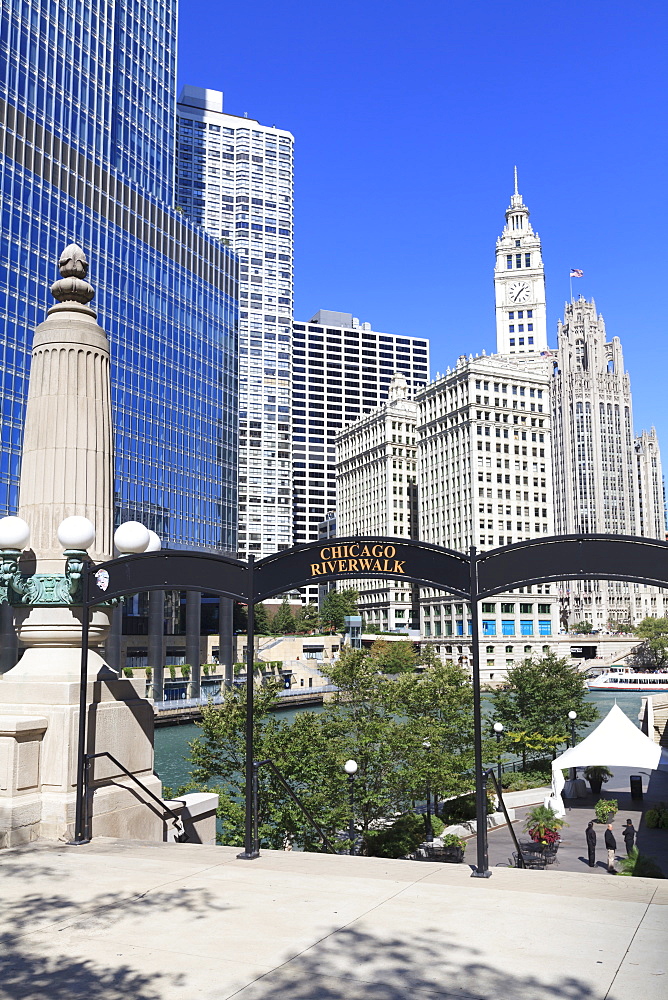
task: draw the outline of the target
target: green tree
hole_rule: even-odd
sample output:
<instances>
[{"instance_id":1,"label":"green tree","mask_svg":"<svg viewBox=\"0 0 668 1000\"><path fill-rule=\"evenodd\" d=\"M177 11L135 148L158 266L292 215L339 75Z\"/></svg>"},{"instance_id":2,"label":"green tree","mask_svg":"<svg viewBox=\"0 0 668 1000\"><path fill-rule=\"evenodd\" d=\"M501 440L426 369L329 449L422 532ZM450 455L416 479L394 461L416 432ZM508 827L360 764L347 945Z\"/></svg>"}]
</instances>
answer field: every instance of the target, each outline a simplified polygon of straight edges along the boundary
<instances>
[{"instance_id":1,"label":"green tree","mask_svg":"<svg viewBox=\"0 0 668 1000\"><path fill-rule=\"evenodd\" d=\"M432 644L428 643L423 643L421 646L417 655L417 664L427 669L432 669L441 665L442 661L438 654L436 653Z\"/></svg>"},{"instance_id":2,"label":"green tree","mask_svg":"<svg viewBox=\"0 0 668 1000\"><path fill-rule=\"evenodd\" d=\"M320 622L327 631L342 632L345 624L345 616L358 614L357 608L358 592L351 588L339 591L335 590L329 591L323 602L320 614Z\"/></svg>"},{"instance_id":3,"label":"green tree","mask_svg":"<svg viewBox=\"0 0 668 1000\"><path fill-rule=\"evenodd\" d=\"M239 633L247 631L248 623L247 605L235 601L233 605L233 630L235 633Z\"/></svg>"},{"instance_id":4,"label":"green tree","mask_svg":"<svg viewBox=\"0 0 668 1000\"><path fill-rule=\"evenodd\" d=\"M287 635L294 634L295 630L295 622L287 596L285 596L274 617L271 623L272 632L276 635Z\"/></svg>"},{"instance_id":5,"label":"green tree","mask_svg":"<svg viewBox=\"0 0 668 1000\"><path fill-rule=\"evenodd\" d=\"M636 635L644 640L638 660L642 658L651 665L662 666L668 663L668 618L664 617L660 618L647 617L637 625L634 631Z\"/></svg>"},{"instance_id":6,"label":"green tree","mask_svg":"<svg viewBox=\"0 0 668 1000\"><path fill-rule=\"evenodd\" d=\"M586 620L582 620L575 624L573 628L573 632L584 634L589 634L593 631L593 627L592 623Z\"/></svg>"},{"instance_id":7,"label":"green tree","mask_svg":"<svg viewBox=\"0 0 668 1000\"><path fill-rule=\"evenodd\" d=\"M595 706L586 700L587 690L583 675L564 658L560 658L551 652L538 659L528 658L508 670L504 687L494 692L493 718L502 722L508 731L544 737L560 737L564 742L570 729L569 710L577 712L576 731L599 717ZM528 744L523 749L523 760L526 765L527 753L533 752Z\"/></svg>"},{"instance_id":8,"label":"green tree","mask_svg":"<svg viewBox=\"0 0 668 1000\"><path fill-rule=\"evenodd\" d=\"M320 621L318 607L315 602L308 602L299 609L295 617L295 629L298 634L309 634L317 631L320 625Z\"/></svg>"},{"instance_id":9,"label":"green tree","mask_svg":"<svg viewBox=\"0 0 668 1000\"><path fill-rule=\"evenodd\" d=\"M255 634L260 635L267 635L271 634L271 624L269 615L266 606L261 603L254 606L255 618Z\"/></svg>"},{"instance_id":10,"label":"green tree","mask_svg":"<svg viewBox=\"0 0 668 1000\"><path fill-rule=\"evenodd\" d=\"M377 670L389 674L396 674L414 671L417 663L417 655L413 643L409 641L393 641L378 639L371 646L369 655Z\"/></svg>"}]
</instances>

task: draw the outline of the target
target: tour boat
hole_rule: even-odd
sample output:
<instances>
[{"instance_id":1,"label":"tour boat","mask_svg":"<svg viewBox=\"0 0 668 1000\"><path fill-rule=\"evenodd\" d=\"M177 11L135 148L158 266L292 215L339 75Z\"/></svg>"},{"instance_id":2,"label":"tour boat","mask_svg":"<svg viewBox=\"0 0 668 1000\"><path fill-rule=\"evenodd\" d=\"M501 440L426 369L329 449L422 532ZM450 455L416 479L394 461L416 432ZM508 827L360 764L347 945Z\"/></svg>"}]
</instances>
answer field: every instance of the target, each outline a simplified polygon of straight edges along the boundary
<instances>
[{"instance_id":1,"label":"tour boat","mask_svg":"<svg viewBox=\"0 0 668 1000\"><path fill-rule=\"evenodd\" d=\"M598 691L622 691L655 692L668 692L668 671L652 671L639 672L627 667L612 668L587 681L589 690Z\"/></svg>"}]
</instances>

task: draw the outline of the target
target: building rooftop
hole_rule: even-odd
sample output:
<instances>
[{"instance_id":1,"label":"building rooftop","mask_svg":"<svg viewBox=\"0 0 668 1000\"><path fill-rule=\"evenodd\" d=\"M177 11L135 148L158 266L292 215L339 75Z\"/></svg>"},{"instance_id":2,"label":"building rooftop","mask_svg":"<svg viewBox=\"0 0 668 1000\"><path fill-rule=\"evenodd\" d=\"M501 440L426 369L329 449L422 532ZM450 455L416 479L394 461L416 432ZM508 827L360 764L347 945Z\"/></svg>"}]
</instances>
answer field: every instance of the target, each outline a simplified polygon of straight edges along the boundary
<instances>
[{"instance_id":1,"label":"building rooftop","mask_svg":"<svg viewBox=\"0 0 668 1000\"><path fill-rule=\"evenodd\" d=\"M255 862L236 859L238 848L147 844L99 838L82 848L44 842L0 853L0 904L5 962L0 997L60 1000L227 1000L433 1000L458 997L462 1000L634 1000L664 1000L668 972L664 941L668 922L668 882L559 872L495 869L489 880L471 878L469 866L265 851Z\"/></svg>"}]
</instances>

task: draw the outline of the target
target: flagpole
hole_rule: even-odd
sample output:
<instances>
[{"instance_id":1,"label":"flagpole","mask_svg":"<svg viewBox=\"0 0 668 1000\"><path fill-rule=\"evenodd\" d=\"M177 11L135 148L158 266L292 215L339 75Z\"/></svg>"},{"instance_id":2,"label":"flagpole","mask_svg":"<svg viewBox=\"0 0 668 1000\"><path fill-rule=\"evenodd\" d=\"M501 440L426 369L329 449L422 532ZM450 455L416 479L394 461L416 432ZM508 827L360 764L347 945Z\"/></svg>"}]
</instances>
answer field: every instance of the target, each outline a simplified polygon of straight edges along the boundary
<instances>
[{"instance_id":1,"label":"flagpole","mask_svg":"<svg viewBox=\"0 0 668 1000\"><path fill-rule=\"evenodd\" d=\"M572 285L572 276L569 271L569 276L570 296L570 302L574 301L573 300Z\"/></svg>"}]
</instances>

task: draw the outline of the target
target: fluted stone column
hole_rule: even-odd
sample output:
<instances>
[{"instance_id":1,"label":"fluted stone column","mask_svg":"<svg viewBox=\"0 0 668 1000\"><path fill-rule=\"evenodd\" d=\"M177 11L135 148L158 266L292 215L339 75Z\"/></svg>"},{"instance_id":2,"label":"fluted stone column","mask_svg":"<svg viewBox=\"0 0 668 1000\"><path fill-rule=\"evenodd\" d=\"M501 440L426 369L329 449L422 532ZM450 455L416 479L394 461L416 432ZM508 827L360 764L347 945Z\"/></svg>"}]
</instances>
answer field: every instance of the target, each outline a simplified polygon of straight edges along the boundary
<instances>
[{"instance_id":1,"label":"fluted stone column","mask_svg":"<svg viewBox=\"0 0 668 1000\"><path fill-rule=\"evenodd\" d=\"M19 566L24 578L42 575L64 576L66 561L56 536L59 523L69 516L82 514L95 524L96 539L88 554L96 563L112 556L113 476L109 343L89 304L95 293L86 279L88 265L82 250L73 244L65 249L59 263L61 277L51 288L57 301L35 332L26 415L18 513L31 527L31 549L22 556ZM57 590L61 605L33 595L34 605L15 608L15 619L24 653L17 666L0 676L0 760L8 739L17 764L0 783L0 847L40 838L67 840L74 830L82 608L67 603L69 590ZM106 664L97 649L109 630L111 608L99 607L90 613L87 701L87 752L108 751L159 795L160 783L153 773L153 710L143 696L143 683L122 679ZM92 770L94 794L90 797L93 835L163 839L163 817L142 800L142 795L120 770L108 760L98 760Z\"/></svg>"}]
</instances>

